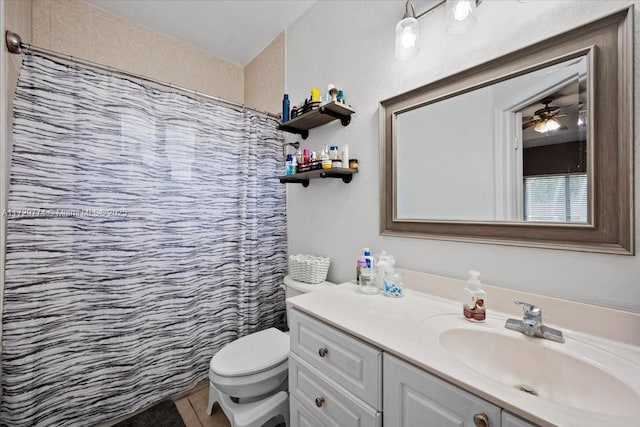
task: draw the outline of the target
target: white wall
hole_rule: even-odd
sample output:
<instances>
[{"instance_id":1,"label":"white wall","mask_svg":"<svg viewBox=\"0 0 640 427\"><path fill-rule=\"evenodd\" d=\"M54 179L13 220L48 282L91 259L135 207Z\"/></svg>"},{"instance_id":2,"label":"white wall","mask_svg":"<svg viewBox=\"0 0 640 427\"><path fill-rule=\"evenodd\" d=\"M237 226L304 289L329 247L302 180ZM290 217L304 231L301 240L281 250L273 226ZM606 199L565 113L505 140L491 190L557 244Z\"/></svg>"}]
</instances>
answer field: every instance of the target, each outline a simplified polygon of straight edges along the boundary
<instances>
[{"instance_id":1,"label":"white wall","mask_svg":"<svg viewBox=\"0 0 640 427\"><path fill-rule=\"evenodd\" d=\"M495 220L494 149L494 110L493 87L489 86L397 115L396 131L397 145L396 150L397 166L397 218L417 218L465 220Z\"/></svg>"},{"instance_id":2,"label":"white wall","mask_svg":"<svg viewBox=\"0 0 640 427\"><path fill-rule=\"evenodd\" d=\"M315 180L306 189L299 185L288 185L289 252L325 255L333 258L329 279L338 282L354 278L356 260L362 248L368 245L375 253L384 249L396 256L400 267L464 279L469 268L480 270L487 284L592 303L640 311L640 258L634 257L406 238L379 236L379 129L378 106L382 100L513 51L614 12L635 2L635 101L639 99L639 31L640 1L533 1L526 3L485 0L477 10L479 24L468 33L454 38L445 32L444 8L420 20L421 56L409 62L399 62L394 59L394 28L404 12L404 1L319 1L287 30L287 91L294 100L308 96L311 86L325 87L328 82L344 89L346 99L357 111L348 127L342 128L338 122L313 130L305 145L317 150L325 144L349 144L352 155L360 160L360 172L347 186L339 180ZM636 142L640 139L639 119L640 108L636 108L635 130ZM636 212L640 199L640 173L636 173ZM638 168L639 151L636 146L635 163ZM636 229L640 228L640 215L636 215Z\"/></svg>"}]
</instances>

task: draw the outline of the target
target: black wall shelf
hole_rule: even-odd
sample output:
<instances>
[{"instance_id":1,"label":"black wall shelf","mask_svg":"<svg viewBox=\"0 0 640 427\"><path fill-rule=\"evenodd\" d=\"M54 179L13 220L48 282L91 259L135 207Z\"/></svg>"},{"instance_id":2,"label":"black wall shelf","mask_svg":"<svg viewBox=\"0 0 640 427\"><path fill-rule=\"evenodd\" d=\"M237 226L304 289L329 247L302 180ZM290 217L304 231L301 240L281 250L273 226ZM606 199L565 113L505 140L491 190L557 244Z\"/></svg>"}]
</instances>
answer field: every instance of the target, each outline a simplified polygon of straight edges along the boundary
<instances>
[{"instance_id":1,"label":"black wall shelf","mask_svg":"<svg viewBox=\"0 0 640 427\"><path fill-rule=\"evenodd\" d=\"M280 176L279 179L281 183L300 183L304 188L308 187L310 180L320 178L341 178L344 183L350 183L354 174L358 172L358 169L340 168L332 168L330 169L320 169L298 173L290 175Z\"/></svg>"},{"instance_id":2,"label":"black wall shelf","mask_svg":"<svg viewBox=\"0 0 640 427\"><path fill-rule=\"evenodd\" d=\"M355 114L355 110L344 104L335 102L331 102L305 113L279 125L279 129L284 131L301 135L302 139L307 139L310 129L326 124L335 120L339 120L343 126L348 126L350 122L352 114Z\"/></svg>"}]
</instances>

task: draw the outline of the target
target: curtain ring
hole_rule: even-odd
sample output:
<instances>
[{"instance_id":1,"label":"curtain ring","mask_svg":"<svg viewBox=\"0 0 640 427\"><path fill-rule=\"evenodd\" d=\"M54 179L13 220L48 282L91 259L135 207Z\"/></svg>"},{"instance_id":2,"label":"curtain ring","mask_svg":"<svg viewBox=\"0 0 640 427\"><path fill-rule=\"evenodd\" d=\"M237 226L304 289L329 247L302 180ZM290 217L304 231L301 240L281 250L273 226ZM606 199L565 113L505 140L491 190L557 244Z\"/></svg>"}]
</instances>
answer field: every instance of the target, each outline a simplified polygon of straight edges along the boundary
<instances>
[{"instance_id":1,"label":"curtain ring","mask_svg":"<svg viewBox=\"0 0 640 427\"><path fill-rule=\"evenodd\" d=\"M70 63L71 68L76 69L78 65L76 60L73 55L68 55L68 57L67 59Z\"/></svg>"}]
</instances>

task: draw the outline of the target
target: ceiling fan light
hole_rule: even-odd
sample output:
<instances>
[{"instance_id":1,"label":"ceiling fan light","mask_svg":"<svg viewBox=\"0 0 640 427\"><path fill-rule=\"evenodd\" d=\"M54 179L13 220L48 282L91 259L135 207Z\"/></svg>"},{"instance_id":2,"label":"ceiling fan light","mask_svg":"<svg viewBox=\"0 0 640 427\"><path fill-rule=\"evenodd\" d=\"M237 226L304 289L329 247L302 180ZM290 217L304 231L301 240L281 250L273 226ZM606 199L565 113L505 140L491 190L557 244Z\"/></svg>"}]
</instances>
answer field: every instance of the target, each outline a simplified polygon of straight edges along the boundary
<instances>
[{"instance_id":1,"label":"ceiling fan light","mask_svg":"<svg viewBox=\"0 0 640 427\"><path fill-rule=\"evenodd\" d=\"M477 19L475 15L476 5L476 0L446 0L447 12L447 31L449 34L456 35L462 34L474 27L477 22Z\"/></svg>"},{"instance_id":2,"label":"ceiling fan light","mask_svg":"<svg viewBox=\"0 0 640 427\"><path fill-rule=\"evenodd\" d=\"M418 43L418 22L416 18L410 16L402 19L396 26L395 53L396 58L400 60L406 60L417 56L419 52Z\"/></svg>"},{"instance_id":3,"label":"ceiling fan light","mask_svg":"<svg viewBox=\"0 0 640 427\"><path fill-rule=\"evenodd\" d=\"M552 119L546 119L541 121L534 126L534 131L541 133L546 133L554 131L559 129L563 126L555 119L551 118Z\"/></svg>"}]
</instances>

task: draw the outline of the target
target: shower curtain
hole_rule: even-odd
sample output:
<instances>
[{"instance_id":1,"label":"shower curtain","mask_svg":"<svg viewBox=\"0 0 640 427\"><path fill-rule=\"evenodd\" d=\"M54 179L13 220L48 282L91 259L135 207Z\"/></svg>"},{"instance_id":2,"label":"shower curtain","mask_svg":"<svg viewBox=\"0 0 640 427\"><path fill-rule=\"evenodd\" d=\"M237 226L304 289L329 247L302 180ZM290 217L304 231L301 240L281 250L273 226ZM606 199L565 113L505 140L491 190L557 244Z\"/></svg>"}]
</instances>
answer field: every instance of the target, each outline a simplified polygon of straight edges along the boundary
<instances>
[{"instance_id":1,"label":"shower curtain","mask_svg":"<svg viewBox=\"0 0 640 427\"><path fill-rule=\"evenodd\" d=\"M277 181L283 137L274 120L146 87L131 81L56 62L32 55L25 55L15 99L13 147L7 221L6 280L4 295L0 426L88 426L136 411L157 401L190 388L207 377L209 359L223 344L257 330L283 325L285 305L280 285L286 269L286 206L284 186Z\"/></svg>"}]
</instances>

